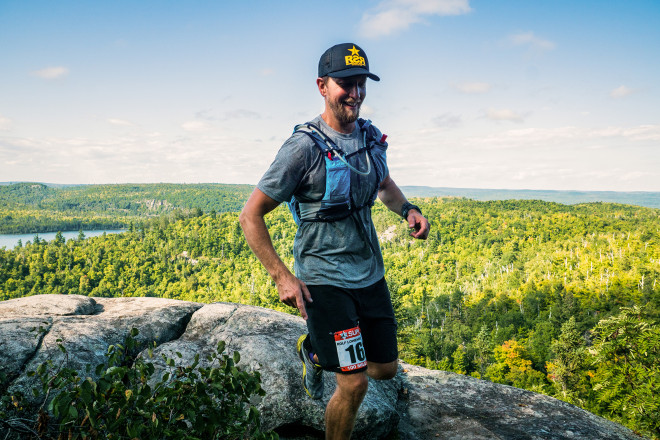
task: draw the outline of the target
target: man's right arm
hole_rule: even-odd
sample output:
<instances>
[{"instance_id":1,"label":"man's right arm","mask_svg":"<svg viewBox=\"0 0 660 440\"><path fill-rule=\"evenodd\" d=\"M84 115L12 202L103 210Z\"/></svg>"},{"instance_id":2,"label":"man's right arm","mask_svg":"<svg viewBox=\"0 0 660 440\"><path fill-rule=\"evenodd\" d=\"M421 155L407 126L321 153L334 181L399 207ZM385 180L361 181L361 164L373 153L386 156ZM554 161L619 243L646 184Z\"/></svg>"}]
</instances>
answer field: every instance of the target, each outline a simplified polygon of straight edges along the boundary
<instances>
[{"instance_id":1,"label":"man's right arm","mask_svg":"<svg viewBox=\"0 0 660 440\"><path fill-rule=\"evenodd\" d=\"M306 321L307 315L305 307L305 301L311 302L311 296L305 284L293 275L276 252L273 245L263 217L280 204L257 188L255 188L240 214L239 220L249 246L268 272L276 284L281 302L298 309Z\"/></svg>"}]
</instances>

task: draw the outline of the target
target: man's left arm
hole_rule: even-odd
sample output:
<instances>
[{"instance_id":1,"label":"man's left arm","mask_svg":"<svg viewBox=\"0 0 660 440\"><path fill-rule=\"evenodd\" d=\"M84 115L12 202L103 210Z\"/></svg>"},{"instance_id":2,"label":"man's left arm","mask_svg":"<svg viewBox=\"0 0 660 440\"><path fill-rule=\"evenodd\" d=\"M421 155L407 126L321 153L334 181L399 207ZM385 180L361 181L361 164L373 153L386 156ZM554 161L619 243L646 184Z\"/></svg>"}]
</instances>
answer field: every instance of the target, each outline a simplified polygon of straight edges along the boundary
<instances>
[{"instance_id":1,"label":"man's left arm","mask_svg":"<svg viewBox=\"0 0 660 440\"><path fill-rule=\"evenodd\" d=\"M402 209L404 205L408 202L400 189L389 175L380 184L378 195L379 199L392 211L403 216ZM409 225L412 230L410 234L413 237L419 239L426 239L430 229L430 225L427 219L423 216L421 212L414 208L408 210L406 219Z\"/></svg>"}]
</instances>

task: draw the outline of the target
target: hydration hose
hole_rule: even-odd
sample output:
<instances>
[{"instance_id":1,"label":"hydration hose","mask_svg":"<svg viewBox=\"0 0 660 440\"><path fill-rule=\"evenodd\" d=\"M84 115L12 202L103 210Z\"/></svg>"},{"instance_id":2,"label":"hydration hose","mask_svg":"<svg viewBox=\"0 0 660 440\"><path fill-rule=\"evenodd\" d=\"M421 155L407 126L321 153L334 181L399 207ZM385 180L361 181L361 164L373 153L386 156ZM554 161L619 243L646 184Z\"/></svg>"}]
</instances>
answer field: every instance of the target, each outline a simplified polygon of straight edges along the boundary
<instances>
[{"instance_id":1,"label":"hydration hose","mask_svg":"<svg viewBox=\"0 0 660 440\"><path fill-rule=\"evenodd\" d=\"M367 170L364 172L361 171L352 166L345 158L341 156L340 152L331 147L334 152L336 156L350 169L356 173L364 176L369 175L371 170L371 165L368 152L365 151L365 154L367 166ZM366 148L366 129L363 133L363 144Z\"/></svg>"},{"instance_id":2,"label":"hydration hose","mask_svg":"<svg viewBox=\"0 0 660 440\"><path fill-rule=\"evenodd\" d=\"M312 124L300 124L294 128L294 132L299 131L307 132L302 128L306 129L320 137L321 139L329 149L342 162L351 170L357 174L365 176L370 174L371 170L371 164L368 152L365 153L367 166L367 171L360 171L349 163L345 158L346 154L324 133L322 131ZM362 130L363 134L363 146L366 151L366 130ZM360 148L355 152L359 152Z\"/></svg>"}]
</instances>

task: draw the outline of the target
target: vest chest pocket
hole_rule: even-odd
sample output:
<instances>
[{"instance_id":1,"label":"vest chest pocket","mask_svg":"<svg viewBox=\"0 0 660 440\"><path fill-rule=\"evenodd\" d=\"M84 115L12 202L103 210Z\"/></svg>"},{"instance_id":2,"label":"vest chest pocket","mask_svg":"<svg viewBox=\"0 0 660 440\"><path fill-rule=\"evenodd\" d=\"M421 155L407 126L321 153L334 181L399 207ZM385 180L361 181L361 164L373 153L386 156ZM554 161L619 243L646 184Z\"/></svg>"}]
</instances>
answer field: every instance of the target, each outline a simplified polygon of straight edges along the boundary
<instances>
[{"instance_id":1,"label":"vest chest pocket","mask_svg":"<svg viewBox=\"0 0 660 440\"><path fill-rule=\"evenodd\" d=\"M326 190L323 198L321 202L321 206L319 214L322 216L331 215L334 213L344 211L350 206L350 170L341 160L332 160L325 156L326 174Z\"/></svg>"}]
</instances>

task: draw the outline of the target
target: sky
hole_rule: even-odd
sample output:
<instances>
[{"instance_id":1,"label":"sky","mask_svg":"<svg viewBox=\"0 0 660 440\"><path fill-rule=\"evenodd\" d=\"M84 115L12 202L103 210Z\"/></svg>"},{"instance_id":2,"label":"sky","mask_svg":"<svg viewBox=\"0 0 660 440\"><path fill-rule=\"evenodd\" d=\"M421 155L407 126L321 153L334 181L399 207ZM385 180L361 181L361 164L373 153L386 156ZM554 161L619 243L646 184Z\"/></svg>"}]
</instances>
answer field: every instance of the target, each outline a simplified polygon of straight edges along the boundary
<instances>
[{"instance_id":1,"label":"sky","mask_svg":"<svg viewBox=\"0 0 660 440\"><path fill-rule=\"evenodd\" d=\"M362 47L381 82L369 81L361 114L388 135L390 176L399 184L439 187L603 191L660 191L660 0L545 0L461 0L209 1L125 0L69 1L0 0L0 182L23 181L69 184L136 183L257 183L296 124L312 119L324 110L316 84L318 58L329 46L350 41Z\"/></svg>"}]
</instances>

